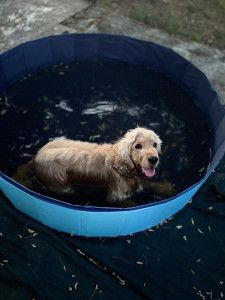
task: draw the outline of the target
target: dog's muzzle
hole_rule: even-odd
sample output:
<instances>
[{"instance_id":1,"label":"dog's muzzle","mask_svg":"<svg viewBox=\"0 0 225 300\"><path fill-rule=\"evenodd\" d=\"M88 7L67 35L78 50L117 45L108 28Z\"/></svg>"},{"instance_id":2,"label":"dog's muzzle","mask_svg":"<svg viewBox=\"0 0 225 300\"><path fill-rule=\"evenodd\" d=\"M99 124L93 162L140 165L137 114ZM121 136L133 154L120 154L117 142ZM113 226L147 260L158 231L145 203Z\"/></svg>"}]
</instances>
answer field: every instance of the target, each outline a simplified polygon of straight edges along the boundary
<instances>
[{"instance_id":1,"label":"dog's muzzle","mask_svg":"<svg viewBox=\"0 0 225 300\"><path fill-rule=\"evenodd\" d=\"M153 156L152 156L148 158L148 162L152 165L155 166L159 159L157 158L159 157Z\"/></svg>"}]
</instances>

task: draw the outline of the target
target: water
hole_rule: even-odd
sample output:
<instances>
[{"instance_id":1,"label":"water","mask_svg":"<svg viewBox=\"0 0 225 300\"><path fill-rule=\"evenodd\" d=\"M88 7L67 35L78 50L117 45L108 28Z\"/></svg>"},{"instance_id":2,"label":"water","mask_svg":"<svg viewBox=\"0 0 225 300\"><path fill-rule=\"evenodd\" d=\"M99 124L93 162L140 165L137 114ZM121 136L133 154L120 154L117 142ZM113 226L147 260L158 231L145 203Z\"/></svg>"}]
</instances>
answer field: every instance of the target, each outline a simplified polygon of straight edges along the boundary
<instances>
[{"instance_id":1,"label":"water","mask_svg":"<svg viewBox=\"0 0 225 300\"><path fill-rule=\"evenodd\" d=\"M39 149L51 139L64 137L76 140L89 141L97 143L112 143L125 134L127 130L137 126L144 127L154 130L163 141L163 151L154 181L159 182L167 181L172 182L179 193L201 179L207 171L207 167L210 161L210 140L208 127L204 117L194 103L183 91L170 81L161 75L147 68L120 63L96 62L73 62L51 67L23 78L10 87L0 98L0 125L3 129L0 133L1 144L0 169L3 173L11 176L18 166L31 160ZM65 201L85 205L105 206L105 191L97 189L84 190L80 188L75 196L50 195ZM153 195L148 191L136 197L139 204L146 203L163 199L163 195Z\"/></svg>"}]
</instances>

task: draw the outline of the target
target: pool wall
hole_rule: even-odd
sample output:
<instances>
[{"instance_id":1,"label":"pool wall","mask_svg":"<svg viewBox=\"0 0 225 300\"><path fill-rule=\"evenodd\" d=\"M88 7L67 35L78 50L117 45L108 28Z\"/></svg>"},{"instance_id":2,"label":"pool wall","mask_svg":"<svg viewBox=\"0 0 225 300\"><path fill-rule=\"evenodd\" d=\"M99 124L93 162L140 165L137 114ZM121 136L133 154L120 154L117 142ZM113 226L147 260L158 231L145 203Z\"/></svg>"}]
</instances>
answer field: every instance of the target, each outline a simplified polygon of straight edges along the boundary
<instances>
[{"instance_id":1,"label":"pool wall","mask_svg":"<svg viewBox=\"0 0 225 300\"><path fill-rule=\"evenodd\" d=\"M27 189L17 183L4 174L0 172L0 189L17 209L40 222L52 228L77 235L90 236L114 236L130 234L150 228L160 223L170 217L183 208L209 176L221 159L225 151L225 109L217 93L205 75L192 64L172 50L153 43L122 36L103 34L74 34L70 35L54 36L22 44L0 55L0 94L16 81L26 75L59 63L75 61L96 61L123 62L135 65L145 66L164 75L175 83L189 95L205 115L211 131L212 159L207 173L203 179L175 197L157 202L126 209L76 206L54 199L43 196Z\"/></svg>"}]
</instances>

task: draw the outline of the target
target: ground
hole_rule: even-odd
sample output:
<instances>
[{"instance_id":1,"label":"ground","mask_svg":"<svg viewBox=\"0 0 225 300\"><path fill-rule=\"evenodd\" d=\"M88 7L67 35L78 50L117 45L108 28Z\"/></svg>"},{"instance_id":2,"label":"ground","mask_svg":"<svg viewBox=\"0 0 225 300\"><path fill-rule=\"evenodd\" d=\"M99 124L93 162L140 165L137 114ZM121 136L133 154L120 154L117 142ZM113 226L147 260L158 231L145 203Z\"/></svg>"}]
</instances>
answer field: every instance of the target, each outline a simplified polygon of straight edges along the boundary
<instances>
[{"instance_id":1,"label":"ground","mask_svg":"<svg viewBox=\"0 0 225 300\"><path fill-rule=\"evenodd\" d=\"M225 49L225 0L190 0L186 1L174 0L124 0L120 1L116 0L112 1L108 0L92 0L91 2L102 6L103 7L128 17L133 18L153 27L164 30L171 34L187 38L193 41L204 43L211 46L222 49Z\"/></svg>"}]
</instances>

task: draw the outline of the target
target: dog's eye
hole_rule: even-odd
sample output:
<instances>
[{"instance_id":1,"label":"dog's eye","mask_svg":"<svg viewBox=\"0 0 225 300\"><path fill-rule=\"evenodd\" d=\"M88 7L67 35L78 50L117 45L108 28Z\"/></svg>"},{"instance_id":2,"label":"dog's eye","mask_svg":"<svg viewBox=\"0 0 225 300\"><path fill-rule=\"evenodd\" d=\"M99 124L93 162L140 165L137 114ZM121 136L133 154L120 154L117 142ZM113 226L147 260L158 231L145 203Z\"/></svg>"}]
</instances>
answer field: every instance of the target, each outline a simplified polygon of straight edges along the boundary
<instances>
[{"instance_id":1,"label":"dog's eye","mask_svg":"<svg viewBox=\"0 0 225 300\"><path fill-rule=\"evenodd\" d=\"M137 149L141 149L142 147L142 145L140 144L136 144L135 148Z\"/></svg>"},{"instance_id":2,"label":"dog's eye","mask_svg":"<svg viewBox=\"0 0 225 300\"><path fill-rule=\"evenodd\" d=\"M156 148L157 147L157 143L154 143L153 146L154 147Z\"/></svg>"}]
</instances>

